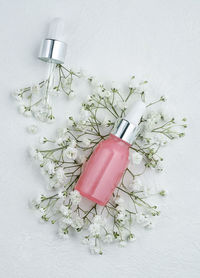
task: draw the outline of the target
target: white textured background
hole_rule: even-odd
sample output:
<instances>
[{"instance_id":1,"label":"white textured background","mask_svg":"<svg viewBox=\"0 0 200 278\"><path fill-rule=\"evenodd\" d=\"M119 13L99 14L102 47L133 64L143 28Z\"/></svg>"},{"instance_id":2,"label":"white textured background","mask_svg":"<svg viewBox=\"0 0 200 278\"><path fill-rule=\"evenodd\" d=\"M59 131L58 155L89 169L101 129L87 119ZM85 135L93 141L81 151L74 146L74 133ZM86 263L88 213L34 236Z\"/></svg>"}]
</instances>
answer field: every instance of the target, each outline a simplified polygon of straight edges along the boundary
<instances>
[{"instance_id":1,"label":"white textured background","mask_svg":"<svg viewBox=\"0 0 200 278\"><path fill-rule=\"evenodd\" d=\"M30 1L0 0L0 61L1 65L0 86L0 144L1 148L0 159L0 278L62 278L91 278L131 277L142 278L166 278L200 277L200 167L199 163L200 139L200 26L200 0L144 0L140 1L132 0L38 0ZM75 237L72 241L57 240L52 226L39 224L27 205L27 201L44 187L44 182L25 154L26 148L36 139L25 133L25 126L31 123L31 119L25 119L17 113L15 105L8 95L12 90L42 79L46 65L36 59L40 42L45 33L47 23L54 16L61 16L66 19L68 48L67 64L84 68L106 80L110 79L125 81L133 72L137 77L147 79L151 85L151 90L168 96L169 111L188 117L189 127L185 138L175 142L165 150L166 164L166 172L155 179L168 188L170 195L164 202L163 212L154 230L137 235L137 241L123 249L118 247L108 248L103 256L91 256L85 246L79 244Z\"/></svg>"}]
</instances>

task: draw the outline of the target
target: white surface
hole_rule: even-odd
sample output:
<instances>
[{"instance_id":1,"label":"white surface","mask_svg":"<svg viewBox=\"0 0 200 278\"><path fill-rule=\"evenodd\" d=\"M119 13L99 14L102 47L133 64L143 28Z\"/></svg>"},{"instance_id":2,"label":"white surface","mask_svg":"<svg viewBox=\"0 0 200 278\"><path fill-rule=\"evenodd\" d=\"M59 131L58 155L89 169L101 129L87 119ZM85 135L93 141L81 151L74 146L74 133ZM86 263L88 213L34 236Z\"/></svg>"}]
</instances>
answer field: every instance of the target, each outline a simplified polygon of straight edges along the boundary
<instances>
[{"instance_id":1,"label":"white surface","mask_svg":"<svg viewBox=\"0 0 200 278\"><path fill-rule=\"evenodd\" d=\"M55 278L96 277L94 278L127 277L147 278L174 277L200 277L200 208L199 204L200 184L199 158L200 80L200 1L196 0L141 1L131 0L100 0L62 0L6 1L0 0L0 49L1 71L0 84L1 88L0 101L1 126L0 185L0 277L4 278ZM27 200L43 188L44 182L25 154L26 147L36 139L26 134L25 127L30 121L17 114L15 105L9 97L11 90L41 79L46 65L36 59L41 38L46 34L47 23L55 16L65 17L68 28L67 36L68 42L68 64L84 68L106 80L110 79L126 81L128 76L134 73L138 77L149 81L152 91L167 95L169 100L169 109L187 117L189 121L189 127L185 138L174 143L165 150L166 164L166 172L157 179L168 188L170 195L165 201L164 211L154 230L142 233L133 244L124 249L116 247L108 248L103 256L93 256L75 239L65 242L56 239L53 228L48 225L40 225L27 206Z\"/></svg>"}]
</instances>

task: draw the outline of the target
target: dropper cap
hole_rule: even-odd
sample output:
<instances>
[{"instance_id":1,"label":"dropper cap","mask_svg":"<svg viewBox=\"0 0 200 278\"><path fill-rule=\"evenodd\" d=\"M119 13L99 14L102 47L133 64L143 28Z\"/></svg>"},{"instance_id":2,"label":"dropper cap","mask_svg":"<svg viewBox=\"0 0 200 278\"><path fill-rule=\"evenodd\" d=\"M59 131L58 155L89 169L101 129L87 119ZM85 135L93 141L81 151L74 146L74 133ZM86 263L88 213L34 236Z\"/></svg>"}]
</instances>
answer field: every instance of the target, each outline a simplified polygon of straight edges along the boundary
<instances>
[{"instance_id":1,"label":"dropper cap","mask_svg":"<svg viewBox=\"0 0 200 278\"><path fill-rule=\"evenodd\" d=\"M138 126L140 122L140 120L145 110L145 105L142 101L139 101L135 102L131 109L125 118L120 120L121 121L117 124L115 129L113 133L115 136L130 144L131 146L135 140L138 134L139 128L138 130Z\"/></svg>"},{"instance_id":2,"label":"dropper cap","mask_svg":"<svg viewBox=\"0 0 200 278\"><path fill-rule=\"evenodd\" d=\"M146 106L145 107L145 103L139 100L135 102L131 109L128 113L126 117L124 118L128 121L134 124L134 125L138 125L143 114L144 114Z\"/></svg>"},{"instance_id":3,"label":"dropper cap","mask_svg":"<svg viewBox=\"0 0 200 278\"><path fill-rule=\"evenodd\" d=\"M53 19L49 26L49 28L48 33L46 37L42 42L38 58L43 61L51 63L61 64L64 63L66 54L67 46L67 45L64 41L64 36L65 28L63 20L60 18L57 18Z\"/></svg>"}]
</instances>

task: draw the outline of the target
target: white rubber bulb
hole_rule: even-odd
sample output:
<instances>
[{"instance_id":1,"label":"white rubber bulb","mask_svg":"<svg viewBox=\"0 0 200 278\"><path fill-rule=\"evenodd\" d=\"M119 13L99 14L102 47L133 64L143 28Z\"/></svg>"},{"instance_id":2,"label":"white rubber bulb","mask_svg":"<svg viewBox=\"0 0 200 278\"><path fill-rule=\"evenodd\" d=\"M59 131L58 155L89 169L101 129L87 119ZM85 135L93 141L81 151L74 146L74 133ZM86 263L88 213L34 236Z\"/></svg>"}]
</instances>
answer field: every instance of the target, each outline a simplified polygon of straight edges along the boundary
<instances>
[{"instance_id":1,"label":"white rubber bulb","mask_svg":"<svg viewBox=\"0 0 200 278\"><path fill-rule=\"evenodd\" d=\"M48 39L52 39L60 41L64 41L64 37L65 25L63 19L59 18L55 18L50 22L48 34Z\"/></svg>"},{"instance_id":2,"label":"white rubber bulb","mask_svg":"<svg viewBox=\"0 0 200 278\"><path fill-rule=\"evenodd\" d=\"M138 125L143 114L144 114L145 110L146 107L144 102L140 101L136 101L131 108L131 109L125 118L128 121L136 125Z\"/></svg>"}]
</instances>

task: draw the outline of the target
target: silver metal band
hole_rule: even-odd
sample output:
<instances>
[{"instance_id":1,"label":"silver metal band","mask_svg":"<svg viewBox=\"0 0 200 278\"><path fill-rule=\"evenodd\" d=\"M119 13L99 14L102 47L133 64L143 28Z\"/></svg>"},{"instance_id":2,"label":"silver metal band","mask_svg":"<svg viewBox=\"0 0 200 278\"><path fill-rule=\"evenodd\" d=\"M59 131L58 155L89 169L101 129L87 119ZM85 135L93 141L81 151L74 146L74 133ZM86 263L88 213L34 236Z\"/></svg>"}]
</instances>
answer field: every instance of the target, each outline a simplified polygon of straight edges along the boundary
<instances>
[{"instance_id":1,"label":"silver metal band","mask_svg":"<svg viewBox=\"0 0 200 278\"><path fill-rule=\"evenodd\" d=\"M61 64L64 63L66 54L67 46L67 44L61 41L56 40L52 39L45 39L42 43L39 54L38 58L43 61L48 62L52 62L57 64Z\"/></svg>"},{"instance_id":2,"label":"silver metal band","mask_svg":"<svg viewBox=\"0 0 200 278\"><path fill-rule=\"evenodd\" d=\"M124 119L121 119L116 125L112 134L126 142L130 144L132 144L136 138L139 130L138 126L135 125Z\"/></svg>"}]
</instances>

